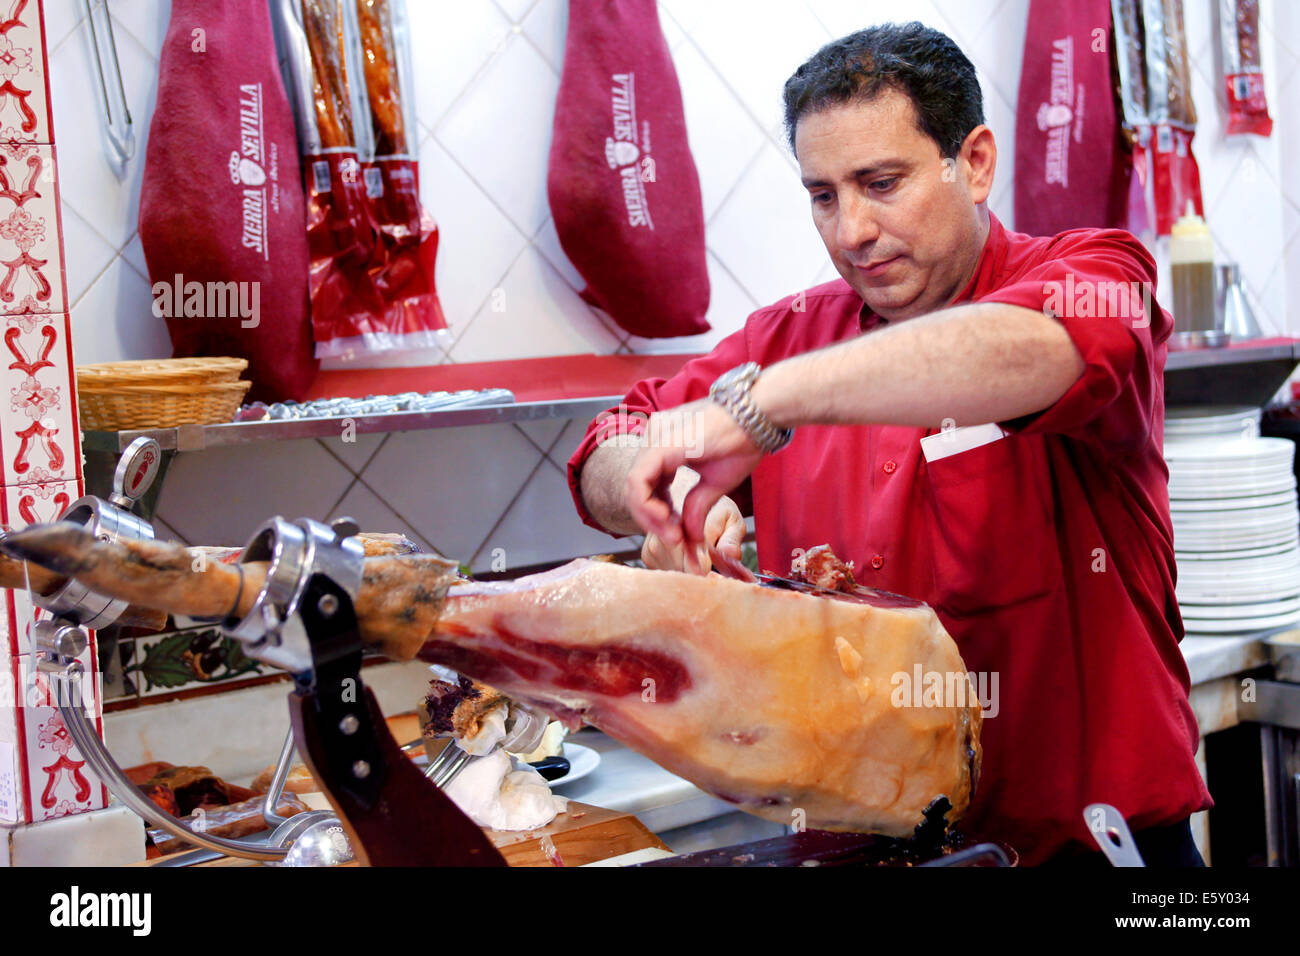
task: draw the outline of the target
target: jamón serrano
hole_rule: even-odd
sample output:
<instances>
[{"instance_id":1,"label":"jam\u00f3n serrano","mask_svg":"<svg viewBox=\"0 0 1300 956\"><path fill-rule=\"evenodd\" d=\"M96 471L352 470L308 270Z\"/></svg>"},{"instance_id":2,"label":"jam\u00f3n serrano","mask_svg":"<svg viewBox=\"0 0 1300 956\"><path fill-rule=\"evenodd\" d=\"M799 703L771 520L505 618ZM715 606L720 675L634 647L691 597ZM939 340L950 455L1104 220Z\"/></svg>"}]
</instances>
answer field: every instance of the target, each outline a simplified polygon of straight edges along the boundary
<instances>
[{"instance_id":1,"label":"jam\u00f3n serrano","mask_svg":"<svg viewBox=\"0 0 1300 956\"><path fill-rule=\"evenodd\" d=\"M967 810L978 775L981 712L955 644L930 607L858 587L851 593L820 592L805 585L786 590L738 580L632 568L584 560L503 584L459 580L451 562L428 554L369 557L356 607L364 638L399 660L415 656L451 667L508 695L546 708L572 725L586 721L704 789L756 815L794 826L910 836L928 809L947 801L950 824ZM0 545L9 553L80 578L96 590L133 601L155 601L173 613L219 615L232 606L238 585L233 569L214 563L196 571L183 548L171 556L158 542L99 543L79 529L54 525L18 531ZM934 696L896 693L900 678L910 681L918 672L948 691ZM266 567L246 563L243 602L250 602Z\"/></svg>"}]
</instances>

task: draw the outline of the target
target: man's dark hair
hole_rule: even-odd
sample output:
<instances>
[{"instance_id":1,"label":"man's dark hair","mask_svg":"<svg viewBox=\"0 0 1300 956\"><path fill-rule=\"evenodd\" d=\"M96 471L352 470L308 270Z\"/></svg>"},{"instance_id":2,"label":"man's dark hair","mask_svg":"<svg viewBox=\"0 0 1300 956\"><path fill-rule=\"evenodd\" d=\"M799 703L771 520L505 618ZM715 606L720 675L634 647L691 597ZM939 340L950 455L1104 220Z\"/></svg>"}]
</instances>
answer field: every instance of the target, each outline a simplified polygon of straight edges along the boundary
<instances>
[{"instance_id":1,"label":"man's dark hair","mask_svg":"<svg viewBox=\"0 0 1300 956\"><path fill-rule=\"evenodd\" d=\"M874 26L828 43L796 70L784 86L785 126L792 151L795 147L796 124L803 116L846 103L872 100L883 90L891 87L907 95L915 108L920 131L935 140L943 157L955 158L969 132L984 122L981 91L973 64L947 35L917 22Z\"/></svg>"}]
</instances>

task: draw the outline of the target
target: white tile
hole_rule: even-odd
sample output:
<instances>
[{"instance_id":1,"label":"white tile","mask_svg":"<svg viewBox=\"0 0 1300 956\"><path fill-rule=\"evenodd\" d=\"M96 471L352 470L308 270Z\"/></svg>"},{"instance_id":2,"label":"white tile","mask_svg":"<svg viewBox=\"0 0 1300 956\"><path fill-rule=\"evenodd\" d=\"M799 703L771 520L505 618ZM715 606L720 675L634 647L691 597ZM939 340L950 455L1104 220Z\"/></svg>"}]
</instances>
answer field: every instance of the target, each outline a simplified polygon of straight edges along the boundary
<instances>
[{"instance_id":1,"label":"white tile","mask_svg":"<svg viewBox=\"0 0 1300 956\"><path fill-rule=\"evenodd\" d=\"M482 305L526 245L527 240L489 197L452 158L431 135L423 143L420 154L420 182L422 203L438 222L439 236L436 276L439 299L451 328L463 327Z\"/></svg>"},{"instance_id":2,"label":"white tile","mask_svg":"<svg viewBox=\"0 0 1300 956\"><path fill-rule=\"evenodd\" d=\"M661 0L659 4L658 14L661 30L664 35L666 43L670 51L675 57L688 38L676 19Z\"/></svg>"},{"instance_id":3,"label":"white tile","mask_svg":"<svg viewBox=\"0 0 1300 956\"><path fill-rule=\"evenodd\" d=\"M628 337L627 344L632 351L640 354L701 353L708 352L725 337L743 327L748 316L759 307L723 266L713 254L707 254L707 265L710 284L710 302L706 317L711 327L710 331L701 335L659 339L651 339L634 336Z\"/></svg>"},{"instance_id":4,"label":"white tile","mask_svg":"<svg viewBox=\"0 0 1300 956\"><path fill-rule=\"evenodd\" d=\"M72 370L67 358L67 325L64 314L42 315L29 314L8 319L5 330L6 361L0 365L0 396L5 396L4 414L0 421L0 449L3 453L3 484L10 487L37 483L31 490L40 499L60 498L53 492L63 489L75 499L76 489L68 486L78 478L80 454L79 440L74 423L76 413Z\"/></svg>"},{"instance_id":5,"label":"white tile","mask_svg":"<svg viewBox=\"0 0 1300 956\"><path fill-rule=\"evenodd\" d=\"M982 82L993 87L1000 96L1005 107L1013 111L1017 102L1027 25L1029 0L1009 0L996 9L988 19L986 27L973 44L964 45L963 50L976 66ZM1004 139L1015 139L1013 126L1000 131ZM989 108L986 101L986 113Z\"/></svg>"},{"instance_id":6,"label":"white tile","mask_svg":"<svg viewBox=\"0 0 1300 956\"><path fill-rule=\"evenodd\" d=\"M42 4L46 35L47 51L52 51L68 38L74 29L84 21L84 5L74 0L52 0Z\"/></svg>"},{"instance_id":7,"label":"white tile","mask_svg":"<svg viewBox=\"0 0 1300 956\"><path fill-rule=\"evenodd\" d=\"M538 0L522 22L523 33L537 46L542 55L558 74L562 68L564 56L567 25L567 3L562 0Z\"/></svg>"},{"instance_id":8,"label":"white tile","mask_svg":"<svg viewBox=\"0 0 1300 956\"><path fill-rule=\"evenodd\" d=\"M261 523L278 514L290 519L309 517L319 520L327 515L353 480L353 474L314 440L267 443L255 446L229 446L177 455L170 467L158 504L158 513L188 541L211 546L243 546Z\"/></svg>"},{"instance_id":9,"label":"white tile","mask_svg":"<svg viewBox=\"0 0 1300 956\"><path fill-rule=\"evenodd\" d=\"M137 231L120 253L127 261L133 267L143 276L148 277L149 273L146 259L144 253L141 239Z\"/></svg>"},{"instance_id":10,"label":"white tile","mask_svg":"<svg viewBox=\"0 0 1300 956\"><path fill-rule=\"evenodd\" d=\"M982 33L992 15L999 8L1001 0L967 0L959 3L944 3L937 5L936 13L943 19L944 23L925 21L930 25L945 32L963 49L974 47L977 39Z\"/></svg>"},{"instance_id":11,"label":"white tile","mask_svg":"<svg viewBox=\"0 0 1300 956\"><path fill-rule=\"evenodd\" d=\"M876 24L898 19L897 7L882 0L805 0L809 9L827 31L830 38L839 38ZM916 16L909 5L908 20Z\"/></svg>"},{"instance_id":12,"label":"white tile","mask_svg":"<svg viewBox=\"0 0 1300 956\"><path fill-rule=\"evenodd\" d=\"M984 97L984 107L985 123L993 132L998 152L995 173L995 193L997 184L1009 187L1013 186L1015 171L1015 139L1016 123L1014 111L995 90L989 89L988 79L984 78L983 85L988 91Z\"/></svg>"},{"instance_id":13,"label":"white tile","mask_svg":"<svg viewBox=\"0 0 1300 956\"><path fill-rule=\"evenodd\" d=\"M576 557L611 551L616 545L614 539L584 525L578 516L565 478L550 462L545 462L530 479L501 522L485 539L471 566L474 571L506 570L548 562L560 562Z\"/></svg>"},{"instance_id":14,"label":"white tile","mask_svg":"<svg viewBox=\"0 0 1300 956\"><path fill-rule=\"evenodd\" d=\"M832 37L807 7L789 0L754 0L748 3L732 2L699 4L691 26L681 25L765 130L782 117L782 86L795 69ZM670 8L676 16L680 7L675 5Z\"/></svg>"},{"instance_id":15,"label":"white tile","mask_svg":"<svg viewBox=\"0 0 1300 956\"><path fill-rule=\"evenodd\" d=\"M466 3L455 0L418 0L407 4L412 36L412 59L419 121L427 128L433 127L510 34L510 25L495 4L482 0Z\"/></svg>"},{"instance_id":16,"label":"white tile","mask_svg":"<svg viewBox=\"0 0 1300 956\"><path fill-rule=\"evenodd\" d=\"M549 214L546 190L547 164L559 76L529 42L514 36L434 130L440 144L466 168L526 236L536 233Z\"/></svg>"},{"instance_id":17,"label":"white tile","mask_svg":"<svg viewBox=\"0 0 1300 956\"><path fill-rule=\"evenodd\" d=\"M487 427L443 429L431 432L395 433L365 469L362 479L387 505L413 523L413 531L435 545L446 557L467 562L522 486L541 456L537 449L510 424Z\"/></svg>"},{"instance_id":18,"label":"white tile","mask_svg":"<svg viewBox=\"0 0 1300 956\"><path fill-rule=\"evenodd\" d=\"M1185 36L1190 60L1194 70L1203 74L1207 78L1213 78L1215 74L1215 52L1211 44L1218 44L1219 37L1217 25L1219 3L1204 3L1192 2L1182 4ZM1201 109L1201 101L1196 100L1198 114Z\"/></svg>"},{"instance_id":19,"label":"white tile","mask_svg":"<svg viewBox=\"0 0 1300 956\"><path fill-rule=\"evenodd\" d=\"M6 141L17 140L48 144L54 141L49 118L50 112L46 91L48 69L44 52L50 46L43 35L39 5L34 3L21 4L11 2L4 6L4 17L13 16L0 39L0 44L5 56L5 77L19 93L6 95L0 99L0 133Z\"/></svg>"},{"instance_id":20,"label":"white tile","mask_svg":"<svg viewBox=\"0 0 1300 956\"><path fill-rule=\"evenodd\" d=\"M1193 153L1197 158L1199 167L1202 155L1207 155L1221 146L1226 130L1226 125L1221 107L1215 92L1215 85L1199 71L1192 75L1192 95L1198 119L1197 127L1193 142Z\"/></svg>"},{"instance_id":21,"label":"white tile","mask_svg":"<svg viewBox=\"0 0 1300 956\"><path fill-rule=\"evenodd\" d=\"M815 282L818 285L828 282L840 277L838 271L835 267L834 263L828 257L826 262L823 267L819 272Z\"/></svg>"},{"instance_id":22,"label":"white tile","mask_svg":"<svg viewBox=\"0 0 1300 956\"><path fill-rule=\"evenodd\" d=\"M77 365L132 359L171 357L172 349L164 321L152 315L153 299L148 281L120 255L102 272L71 310L74 355Z\"/></svg>"},{"instance_id":23,"label":"white tile","mask_svg":"<svg viewBox=\"0 0 1300 956\"><path fill-rule=\"evenodd\" d=\"M681 48L674 59L682 93L689 146L699 175L705 219L709 219L718 208L765 139L763 132L695 46L688 44Z\"/></svg>"},{"instance_id":24,"label":"white tile","mask_svg":"<svg viewBox=\"0 0 1300 956\"><path fill-rule=\"evenodd\" d=\"M517 427L543 452L548 451L566 426L568 420L562 419L544 419L535 421L517 423Z\"/></svg>"},{"instance_id":25,"label":"white tile","mask_svg":"<svg viewBox=\"0 0 1300 956\"><path fill-rule=\"evenodd\" d=\"M1288 335L1286 302L1285 269L1280 262L1279 267L1275 269L1260 291L1256 300L1251 303L1256 308L1257 316L1266 335Z\"/></svg>"},{"instance_id":26,"label":"white tile","mask_svg":"<svg viewBox=\"0 0 1300 956\"><path fill-rule=\"evenodd\" d=\"M587 283L568 258L560 243L553 218L548 217L546 221L533 239L533 245L560 274L575 291L582 291Z\"/></svg>"},{"instance_id":27,"label":"white tile","mask_svg":"<svg viewBox=\"0 0 1300 956\"><path fill-rule=\"evenodd\" d=\"M119 47L123 41L120 33L124 30L155 59L159 58L169 24L171 13L171 0L113 0L109 8L115 23L115 38Z\"/></svg>"},{"instance_id":28,"label":"white tile","mask_svg":"<svg viewBox=\"0 0 1300 956\"><path fill-rule=\"evenodd\" d=\"M400 533L411 539L424 551L437 551L437 545L424 539L414 530L409 521L399 516L364 484L360 482L354 484L328 516L330 520L340 517L350 517L356 520L362 532L381 533Z\"/></svg>"},{"instance_id":29,"label":"white tile","mask_svg":"<svg viewBox=\"0 0 1300 956\"><path fill-rule=\"evenodd\" d=\"M552 463L567 475L567 464L586 434L586 430L590 422L586 420L571 419L565 423L564 428L559 437L549 451L548 456Z\"/></svg>"},{"instance_id":30,"label":"white tile","mask_svg":"<svg viewBox=\"0 0 1300 956\"><path fill-rule=\"evenodd\" d=\"M1002 223L1008 229L1015 230L1013 176L997 177L990 195L988 205L990 210ZM1003 158L999 155L999 168Z\"/></svg>"},{"instance_id":31,"label":"white tile","mask_svg":"<svg viewBox=\"0 0 1300 956\"><path fill-rule=\"evenodd\" d=\"M65 256L68 302L75 304L87 290L90 284L115 258L115 250L79 215L66 202L62 204L63 244Z\"/></svg>"},{"instance_id":32,"label":"white tile","mask_svg":"<svg viewBox=\"0 0 1300 956\"><path fill-rule=\"evenodd\" d=\"M457 341L450 354L454 360L463 363L588 353L610 354L619 346L621 340L611 332L540 253L530 247L523 252L500 286L500 294L484 305Z\"/></svg>"},{"instance_id":33,"label":"white tile","mask_svg":"<svg viewBox=\"0 0 1300 956\"><path fill-rule=\"evenodd\" d=\"M519 23L524 20L537 0L494 0L497 4L513 23Z\"/></svg>"},{"instance_id":34,"label":"white tile","mask_svg":"<svg viewBox=\"0 0 1300 956\"><path fill-rule=\"evenodd\" d=\"M6 285L0 292L0 310L7 313L30 312L62 312L67 309L63 276L63 254L59 240L59 195L55 179L55 150L53 146L28 143L9 143L0 148L0 169L11 185L10 192L0 199L0 263L21 263L25 252L45 265L21 265L5 278Z\"/></svg>"},{"instance_id":35,"label":"white tile","mask_svg":"<svg viewBox=\"0 0 1300 956\"><path fill-rule=\"evenodd\" d=\"M752 299L765 305L810 285L823 266L827 253L812 222L807 194L800 184L797 173L792 171L774 145L768 144L710 224L707 238L709 248L737 279ZM761 217L761 228L756 228L755 220Z\"/></svg>"},{"instance_id":36,"label":"white tile","mask_svg":"<svg viewBox=\"0 0 1300 956\"><path fill-rule=\"evenodd\" d=\"M162 703L107 714L104 720L106 740L119 765L128 766L158 760L206 766L226 781L245 783L276 759L289 724L285 701L287 684L276 682L178 701ZM428 666L419 662L393 663L364 668L363 682L374 691L383 713L394 714L413 710L428 682ZM230 728L230 733L212 733L213 727Z\"/></svg>"},{"instance_id":37,"label":"white tile","mask_svg":"<svg viewBox=\"0 0 1300 956\"><path fill-rule=\"evenodd\" d=\"M1300 336L1300 266L1295 265L1300 258L1300 239L1293 238L1287 247L1286 260L1287 266L1284 271L1284 297L1286 322L1285 327L1287 333L1293 337Z\"/></svg>"},{"instance_id":38,"label":"white tile","mask_svg":"<svg viewBox=\"0 0 1300 956\"><path fill-rule=\"evenodd\" d=\"M0 865L52 867L99 867L120 866L144 862L146 838L144 820L123 805L115 804L106 808L41 822L16 829L4 850L0 850ZM71 0L54 0L54 4L71 2Z\"/></svg>"},{"instance_id":39,"label":"white tile","mask_svg":"<svg viewBox=\"0 0 1300 956\"><path fill-rule=\"evenodd\" d=\"M56 139L63 147L59 153L60 186L64 199L95 228L97 232L117 248L124 246L136 229L147 134L157 90L157 63L136 42L126 41L116 44L128 105L134 122L135 156L120 170L108 158L103 130L105 121L90 44L89 30L80 29L51 55L49 73Z\"/></svg>"},{"instance_id":40,"label":"white tile","mask_svg":"<svg viewBox=\"0 0 1300 956\"><path fill-rule=\"evenodd\" d=\"M354 473L359 474L388 436L387 433L367 433L355 434L342 432L338 436L318 439L324 449L341 460L346 467ZM343 440L350 435L356 440Z\"/></svg>"}]
</instances>

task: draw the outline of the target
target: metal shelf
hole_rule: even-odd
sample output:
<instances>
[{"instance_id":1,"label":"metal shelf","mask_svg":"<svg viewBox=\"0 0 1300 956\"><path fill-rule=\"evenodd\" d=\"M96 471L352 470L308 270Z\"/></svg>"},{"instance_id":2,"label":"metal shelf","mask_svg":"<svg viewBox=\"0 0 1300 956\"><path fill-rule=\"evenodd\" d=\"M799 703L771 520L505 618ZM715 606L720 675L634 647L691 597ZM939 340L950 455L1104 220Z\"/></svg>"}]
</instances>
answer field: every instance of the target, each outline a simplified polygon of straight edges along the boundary
<instances>
[{"instance_id":1,"label":"metal shelf","mask_svg":"<svg viewBox=\"0 0 1300 956\"><path fill-rule=\"evenodd\" d=\"M1165 401L1167 406L1217 404L1265 405L1285 382L1300 361L1300 340L1274 338L1258 344L1223 348L1174 351L1168 353L1165 371Z\"/></svg>"},{"instance_id":2,"label":"metal shelf","mask_svg":"<svg viewBox=\"0 0 1300 956\"><path fill-rule=\"evenodd\" d=\"M1194 349L1168 352L1166 364L1166 372L1188 369L1283 360L1300 360L1297 340L1274 340L1269 343L1257 346L1244 345L1235 347Z\"/></svg>"},{"instance_id":3,"label":"metal shelf","mask_svg":"<svg viewBox=\"0 0 1300 956\"><path fill-rule=\"evenodd\" d=\"M561 418L591 419L602 410L618 405L622 395L517 403L417 412L398 412L347 417L328 417L183 426L110 432L84 431L83 449L87 452L119 454L136 438L147 435L157 440L164 451L200 451L206 448L308 438L337 437L345 422L350 421L358 434L415 431L442 428L488 425Z\"/></svg>"}]
</instances>

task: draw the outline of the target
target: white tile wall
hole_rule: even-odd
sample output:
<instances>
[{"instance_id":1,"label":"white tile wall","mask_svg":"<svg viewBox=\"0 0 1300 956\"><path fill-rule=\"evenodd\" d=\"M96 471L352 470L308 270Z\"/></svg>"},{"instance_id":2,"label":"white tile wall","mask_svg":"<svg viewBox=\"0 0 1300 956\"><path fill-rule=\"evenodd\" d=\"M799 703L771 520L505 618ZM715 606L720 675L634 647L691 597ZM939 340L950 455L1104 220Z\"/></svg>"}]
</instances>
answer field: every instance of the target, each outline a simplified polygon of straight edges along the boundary
<instances>
[{"instance_id":1,"label":"white tile wall","mask_svg":"<svg viewBox=\"0 0 1300 956\"><path fill-rule=\"evenodd\" d=\"M786 76L821 43L873 22L914 17L946 31L970 54L981 75L987 118L999 140L999 175L990 206L1011 226L1014 116L1028 0L676 0L660 0L661 21L682 85L690 143L701 175L712 286L709 335L679 340L631 339L576 295L583 283L559 249L544 194L549 133L562 62L567 5L561 0L408 0L415 29L422 196L441 227L437 282L452 329L446 347L413 360L463 362L593 351L702 351L739 326L750 310L834 274L812 228L780 126L780 90ZM493 547L505 547L511 564L524 555L560 556L599 549L603 542L573 521L558 470L578 438L579 428L540 424L319 444L263 454L257 462L224 452L182 456L170 475L159 514L180 537L239 544L274 509L326 517L352 508L368 524L389 522L459 559L485 568ZM102 156L95 74L80 2L46 0L52 97L62 181L68 282L78 362L168 354L166 332L153 316L135 222L147 129L170 0L110 0L137 139L137 157L120 170ZM1220 257L1240 260L1249 294L1266 329L1300 333L1300 150L1300 3L1264 0L1266 90L1277 126L1273 138L1222 138L1209 0L1190 0L1185 6L1201 124L1194 144Z\"/></svg>"}]
</instances>

